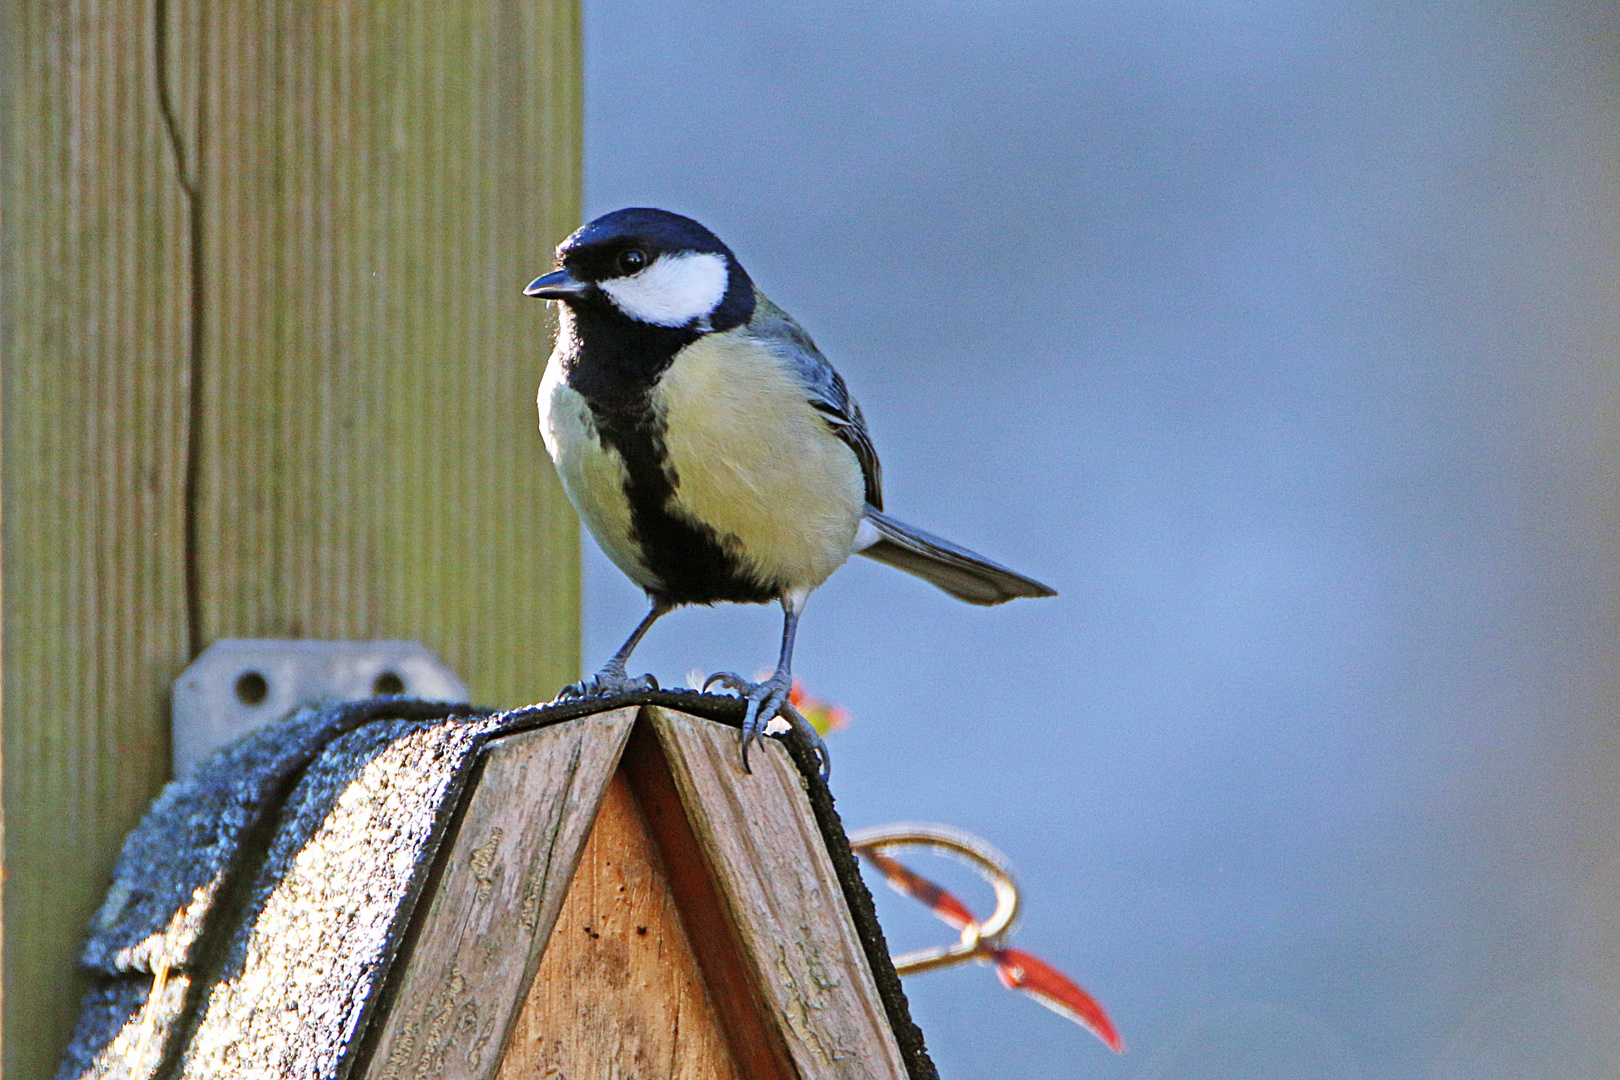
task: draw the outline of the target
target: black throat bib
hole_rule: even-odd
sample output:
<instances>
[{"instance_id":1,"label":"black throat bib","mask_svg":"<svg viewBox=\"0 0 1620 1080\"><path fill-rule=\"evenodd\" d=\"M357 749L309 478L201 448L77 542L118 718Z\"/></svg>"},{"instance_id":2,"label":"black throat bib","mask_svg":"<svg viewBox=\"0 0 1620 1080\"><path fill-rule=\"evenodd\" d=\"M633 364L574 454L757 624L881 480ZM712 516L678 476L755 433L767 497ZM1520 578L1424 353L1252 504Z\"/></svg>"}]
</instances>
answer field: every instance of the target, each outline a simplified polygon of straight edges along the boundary
<instances>
[{"instance_id":1,"label":"black throat bib","mask_svg":"<svg viewBox=\"0 0 1620 1080\"><path fill-rule=\"evenodd\" d=\"M692 326L668 328L635 322L616 310L603 311L597 305L581 304L561 320L559 357L567 384L586 399L601 441L619 453L627 471L624 492L631 514L631 538L640 549L642 562L659 581L650 594L672 604L709 604L722 601L764 603L779 598L781 585L758 580L737 556L737 541L671 510L680 479L668 458L664 442L665 419L653 405L652 391L681 350L705 335Z\"/></svg>"}]
</instances>

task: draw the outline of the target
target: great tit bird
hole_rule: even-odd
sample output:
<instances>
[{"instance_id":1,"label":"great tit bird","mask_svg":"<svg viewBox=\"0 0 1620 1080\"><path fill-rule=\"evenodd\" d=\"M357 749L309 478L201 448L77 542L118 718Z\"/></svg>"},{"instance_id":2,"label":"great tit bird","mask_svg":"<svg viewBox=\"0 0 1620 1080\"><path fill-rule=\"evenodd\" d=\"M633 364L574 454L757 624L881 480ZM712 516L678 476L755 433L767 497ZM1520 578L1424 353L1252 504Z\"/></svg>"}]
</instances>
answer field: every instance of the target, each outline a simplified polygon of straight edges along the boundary
<instances>
[{"instance_id":1,"label":"great tit bird","mask_svg":"<svg viewBox=\"0 0 1620 1080\"><path fill-rule=\"evenodd\" d=\"M825 746L789 702L794 635L808 596L855 552L911 573L964 601L984 605L1055 594L1053 589L883 513L880 464L862 416L843 381L798 323L761 293L726 244L693 219L657 209L628 207L605 215L578 229L556 249L557 269L529 283L524 295L559 302L557 340L538 393L540 429L568 497L607 556L651 597L651 610L599 673L564 690L560 698L594 696L657 687L651 676L628 677L626 662L652 623L678 605L780 602L785 623L778 666L770 678L757 684L723 671L705 682L734 691L747 700L742 736L743 766L751 743L777 715L808 736L826 763Z\"/></svg>"}]
</instances>

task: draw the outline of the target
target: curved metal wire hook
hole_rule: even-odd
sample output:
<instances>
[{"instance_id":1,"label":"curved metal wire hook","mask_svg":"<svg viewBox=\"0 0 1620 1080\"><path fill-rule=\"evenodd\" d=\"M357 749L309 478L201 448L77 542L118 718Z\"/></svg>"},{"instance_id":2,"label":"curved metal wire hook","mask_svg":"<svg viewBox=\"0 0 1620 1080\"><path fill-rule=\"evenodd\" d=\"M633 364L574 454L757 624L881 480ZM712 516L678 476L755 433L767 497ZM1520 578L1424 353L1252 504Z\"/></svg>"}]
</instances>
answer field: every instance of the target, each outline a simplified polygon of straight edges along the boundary
<instances>
[{"instance_id":1,"label":"curved metal wire hook","mask_svg":"<svg viewBox=\"0 0 1620 1080\"><path fill-rule=\"evenodd\" d=\"M1004 944L1019 912L1019 895L1005 856L981 839L947 826L906 822L860 830L850 836L853 851L880 870L893 888L926 904L936 916L962 932L957 945L915 951L892 958L899 975L935 970L975 959L991 963L1004 986L1027 993L1044 1006L1090 1030L1115 1052L1123 1052L1123 1042L1105 1010L1085 991L1057 969L1031 954ZM991 884L998 900L990 918L978 921L969 908L949 892L883 852L889 847L929 847L965 861Z\"/></svg>"},{"instance_id":2,"label":"curved metal wire hook","mask_svg":"<svg viewBox=\"0 0 1620 1080\"><path fill-rule=\"evenodd\" d=\"M1016 921L1020 904L1018 890L1004 855L979 838L950 826L916 822L899 822L851 832L849 839L855 852L878 865L891 880L910 878L917 886L904 890L929 905L938 916L960 929L961 937L957 944L910 951L892 959L901 976L944 968L978 958L986 958L1000 946ZM884 850L898 847L926 847L949 854L970 866L989 882L995 892L996 906L989 918L979 921L949 895L882 854Z\"/></svg>"}]
</instances>

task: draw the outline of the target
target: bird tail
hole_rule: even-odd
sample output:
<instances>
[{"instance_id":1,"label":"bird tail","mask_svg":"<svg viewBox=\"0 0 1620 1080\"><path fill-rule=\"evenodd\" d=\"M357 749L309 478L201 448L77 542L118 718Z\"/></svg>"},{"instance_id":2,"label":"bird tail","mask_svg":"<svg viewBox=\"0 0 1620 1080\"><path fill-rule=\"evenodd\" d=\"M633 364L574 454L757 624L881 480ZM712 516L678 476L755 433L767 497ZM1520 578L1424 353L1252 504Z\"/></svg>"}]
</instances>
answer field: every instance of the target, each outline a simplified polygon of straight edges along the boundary
<instances>
[{"instance_id":1,"label":"bird tail","mask_svg":"<svg viewBox=\"0 0 1620 1080\"><path fill-rule=\"evenodd\" d=\"M968 550L902 522L867 505L857 540L860 554L917 576L961 600L978 605L995 605L1020 597L1044 597L1057 595L1050 587L990 561Z\"/></svg>"}]
</instances>

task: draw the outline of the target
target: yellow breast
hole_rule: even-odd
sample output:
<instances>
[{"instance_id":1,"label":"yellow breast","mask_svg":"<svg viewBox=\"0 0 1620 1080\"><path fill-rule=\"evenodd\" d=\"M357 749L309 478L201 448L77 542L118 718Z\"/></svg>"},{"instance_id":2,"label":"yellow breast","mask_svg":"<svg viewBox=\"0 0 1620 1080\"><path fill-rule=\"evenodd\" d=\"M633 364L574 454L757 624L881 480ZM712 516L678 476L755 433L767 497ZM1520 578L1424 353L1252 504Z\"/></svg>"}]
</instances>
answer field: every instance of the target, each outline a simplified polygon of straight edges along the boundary
<instances>
[{"instance_id":1,"label":"yellow breast","mask_svg":"<svg viewBox=\"0 0 1620 1080\"><path fill-rule=\"evenodd\" d=\"M601 441L584 397L565 383L560 361L553 356L537 394L541 433L568 498L595 539L618 568L643 588L652 589L658 582L641 561L638 546L632 537L631 511L625 493L626 468L619 452Z\"/></svg>"},{"instance_id":2,"label":"yellow breast","mask_svg":"<svg viewBox=\"0 0 1620 1080\"><path fill-rule=\"evenodd\" d=\"M864 485L858 459L809 405L804 388L779 358L740 331L709 335L682 350L654 389L652 403L665 421L664 445L677 482L673 512L714 529L731 550L763 581L778 582L789 588L815 588L850 556L864 505Z\"/></svg>"}]
</instances>

